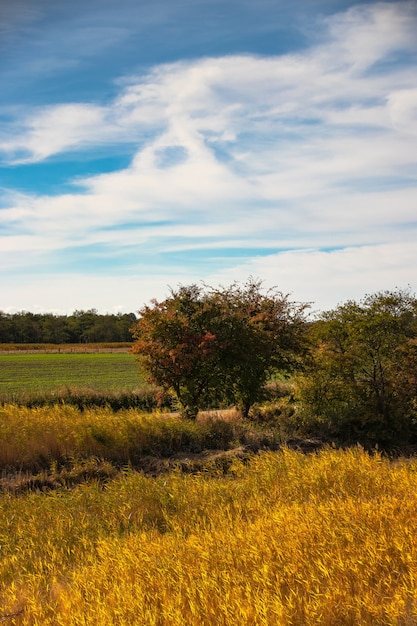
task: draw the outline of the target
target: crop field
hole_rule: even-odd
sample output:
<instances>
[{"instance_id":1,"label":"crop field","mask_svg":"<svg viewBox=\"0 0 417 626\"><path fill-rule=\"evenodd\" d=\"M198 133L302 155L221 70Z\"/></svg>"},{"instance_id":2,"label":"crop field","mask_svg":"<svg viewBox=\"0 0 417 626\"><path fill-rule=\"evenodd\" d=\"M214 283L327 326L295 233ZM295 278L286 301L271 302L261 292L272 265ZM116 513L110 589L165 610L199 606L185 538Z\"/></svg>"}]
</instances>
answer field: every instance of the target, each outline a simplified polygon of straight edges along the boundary
<instances>
[{"instance_id":1,"label":"crop field","mask_svg":"<svg viewBox=\"0 0 417 626\"><path fill-rule=\"evenodd\" d=\"M127 469L105 483L93 479L71 489L64 487L46 493L33 491L18 495L0 493L0 621L17 626L184 626L358 626L410 626L417 623L417 462L393 462L358 448L344 451L328 449L311 456L285 449L278 453L264 452L245 463L235 459L228 472L166 473L154 478Z\"/></svg>"},{"instance_id":2,"label":"crop field","mask_svg":"<svg viewBox=\"0 0 417 626\"><path fill-rule=\"evenodd\" d=\"M131 390L136 389L143 383L143 377L138 364L133 355L126 352L104 353L32 353L6 354L0 352L0 398L16 399L23 395L29 395L35 393L52 393L64 388L88 388L95 391Z\"/></svg>"}]
</instances>

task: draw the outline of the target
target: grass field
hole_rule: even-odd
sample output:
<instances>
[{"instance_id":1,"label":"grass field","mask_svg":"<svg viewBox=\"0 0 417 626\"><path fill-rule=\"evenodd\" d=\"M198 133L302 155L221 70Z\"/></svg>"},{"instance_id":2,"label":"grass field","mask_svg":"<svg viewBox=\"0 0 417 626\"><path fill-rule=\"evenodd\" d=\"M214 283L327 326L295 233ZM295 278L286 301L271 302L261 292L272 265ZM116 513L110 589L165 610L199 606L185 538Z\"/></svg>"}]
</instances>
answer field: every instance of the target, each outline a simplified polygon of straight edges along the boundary
<instances>
[{"instance_id":1,"label":"grass field","mask_svg":"<svg viewBox=\"0 0 417 626\"><path fill-rule=\"evenodd\" d=\"M88 388L97 392L137 389L143 382L144 378L139 366L133 355L123 353L60 353L0 354L0 398L17 399L24 395L55 392L67 388Z\"/></svg>"},{"instance_id":2,"label":"grass field","mask_svg":"<svg viewBox=\"0 0 417 626\"><path fill-rule=\"evenodd\" d=\"M309 455L280 446L280 431L278 422L246 423L236 410L201 414L194 423L174 413L151 412L82 406L82 410L61 400L52 406L27 407L16 404L0 405L0 623L12 626L413 626L417 625L417 459L391 461L380 453L369 454L359 447L342 451L329 447ZM135 357L126 353L0 354L0 394L54 394L63 387L78 389L87 387L106 398L111 391L145 386Z\"/></svg>"},{"instance_id":3,"label":"grass field","mask_svg":"<svg viewBox=\"0 0 417 626\"><path fill-rule=\"evenodd\" d=\"M129 470L103 485L95 481L48 493L0 494L0 621L15 626L354 626L411 626L417 624L417 462L391 462L378 455L370 456L360 449L344 451L329 450L311 456L289 451L260 454L246 464L236 460L227 475L202 472L196 475L173 472L153 479Z\"/></svg>"}]
</instances>

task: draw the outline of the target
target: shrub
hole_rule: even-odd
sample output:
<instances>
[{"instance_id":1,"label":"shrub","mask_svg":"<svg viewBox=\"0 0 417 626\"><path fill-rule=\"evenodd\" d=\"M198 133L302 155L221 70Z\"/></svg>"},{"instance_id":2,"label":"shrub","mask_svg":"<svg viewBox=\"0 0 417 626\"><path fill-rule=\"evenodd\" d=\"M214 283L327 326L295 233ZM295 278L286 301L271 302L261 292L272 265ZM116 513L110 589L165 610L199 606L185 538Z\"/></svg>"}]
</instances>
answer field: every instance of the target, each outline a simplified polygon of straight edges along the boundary
<instances>
[{"instance_id":1,"label":"shrub","mask_svg":"<svg viewBox=\"0 0 417 626\"><path fill-rule=\"evenodd\" d=\"M393 292L382 292L365 297L360 303L350 302L324 314L311 330L314 349L306 375L298 380L298 394L303 404L302 415L304 420L311 425L315 425L333 437L349 441L359 441L368 445L380 444L391 445L412 441L416 435L417 407L417 299L407 291L398 290Z\"/></svg>"}]
</instances>

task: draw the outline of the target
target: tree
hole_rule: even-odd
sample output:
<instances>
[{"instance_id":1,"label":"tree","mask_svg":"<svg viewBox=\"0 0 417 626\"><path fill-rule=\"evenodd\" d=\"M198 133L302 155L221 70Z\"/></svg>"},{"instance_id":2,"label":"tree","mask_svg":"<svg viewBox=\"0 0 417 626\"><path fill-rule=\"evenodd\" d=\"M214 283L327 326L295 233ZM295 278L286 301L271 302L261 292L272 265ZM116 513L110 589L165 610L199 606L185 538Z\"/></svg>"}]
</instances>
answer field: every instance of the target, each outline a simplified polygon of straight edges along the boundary
<instances>
[{"instance_id":1,"label":"tree","mask_svg":"<svg viewBox=\"0 0 417 626\"><path fill-rule=\"evenodd\" d=\"M132 337L130 330L132 326L136 321L135 313L121 314L110 314L100 315L95 308L87 311L76 311L70 316L49 313L41 314L35 314L24 311L13 314L6 314L0 310L0 342L7 343L57 343L106 342L130 342Z\"/></svg>"},{"instance_id":2,"label":"tree","mask_svg":"<svg viewBox=\"0 0 417 626\"><path fill-rule=\"evenodd\" d=\"M244 416L248 415L250 407L256 402L262 399L265 384L275 373L287 374L301 366L301 358L305 351L305 312L309 305L291 302L288 296L276 290L262 291L262 282L251 279L241 288L236 282L227 289L213 291L213 298L218 301L222 312L219 334L223 348L220 360L220 367L225 385L226 392L231 400L240 407Z\"/></svg>"},{"instance_id":3,"label":"tree","mask_svg":"<svg viewBox=\"0 0 417 626\"><path fill-rule=\"evenodd\" d=\"M49 343L62 344L68 342L69 334L67 322L67 318L64 316L58 316L51 314L42 314L40 323L42 330L41 340L45 343Z\"/></svg>"},{"instance_id":4,"label":"tree","mask_svg":"<svg viewBox=\"0 0 417 626\"><path fill-rule=\"evenodd\" d=\"M250 406L261 397L263 387L269 376L278 370L287 372L299 364L298 357L303 348L304 313L306 306L290 302L288 297L277 291L262 292L261 282L251 279L242 287L235 283L228 288L215 289L193 285L172 290L170 297L162 302L153 301L151 306L145 306L139 312L139 319L133 330L134 343L133 352L140 355L152 381L174 391L186 415L195 417L199 409L214 403L225 402L239 404L245 416L249 413Z\"/></svg>"},{"instance_id":5,"label":"tree","mask_svg":"<svg viewBox=\"0 0 417 626\"><path fill-rule=\"evenodd\" d=\"M16 341L24 343L36 343L42 341L42 332L40 324L41 315L25 311L21 311L14 316L16 333Z\"/></svg>"},{"instance_id":6,"label":"tree","mask_svg":"<svg viewBox=\"0 0 417 626\"><path fill-rule=\"evenodd\" d=\"M4 312L0 310L0 343L12 343L15 339L15 332L13 320L13 316Z\"/></svg>"},{"instance_id":7,"label":"tree","mask_svg":"<svg viewBox=\"0 0 417 626\"><path fill-rule=\"evenodd\" d=\"M335 435L364 442L385 443L409 439L414 431L417 417L417 299L406 290L380 292L366 297L360 302L350 301L324 314L312 328L312 337L315 348L308 374L301 383L300 390L306 413L319 421Z\"/></svg>"}]
</instances>

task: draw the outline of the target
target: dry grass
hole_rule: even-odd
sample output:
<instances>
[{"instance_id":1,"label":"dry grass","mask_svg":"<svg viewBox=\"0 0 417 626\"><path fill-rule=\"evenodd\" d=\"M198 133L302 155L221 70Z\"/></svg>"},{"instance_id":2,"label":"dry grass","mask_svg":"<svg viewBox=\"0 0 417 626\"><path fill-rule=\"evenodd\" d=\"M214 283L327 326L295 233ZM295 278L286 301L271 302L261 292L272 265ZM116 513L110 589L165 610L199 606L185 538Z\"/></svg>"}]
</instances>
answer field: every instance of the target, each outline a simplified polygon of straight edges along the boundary
<instances>
[{"instance_id":1,"label":"dry grass","mask_svg":"<svg viewBox=\"0 0 417 626\"><path fill-rule=\"evenodd\" d=\"M413 461L392 463L378 455L370 456L361 449L342 451L330 449L309 456L287 450L255 456L248 465L235 460L227 475L185 475L177 471L154 479L129 471L104 486L95 482L48 494L32 493L17 497L0 495L0 585L0 619L16 626L138 626L211 626L215 625L262 626L405 626L417 623L417 463Z\"/></svg>"},{"instance_id":2,"label":"dry grass","mask_svg":"<svg viewBox=\"0 0 417 626\"><path fill-rule=\"evenodd\" d=\"M144 457L149 456L161 458L170 457L179 453L198 453L207 449L228 449L240 445L242 439L257 441L261 436L255 431L251 432L250 427L242 425L236 412L224 413L227 419L223 419L220 412L202 415L197 422L183 420L176 413L140 412L131 409L114 412L109 407L88 409L81 411L71 405L59 404L52 407L31 408L14 405L0 406L0 470L5 475L18 472L36 473L53 467L60 468L92 458L110 462L119 467L142 467Z\"/></svg>"}]
</instances>

